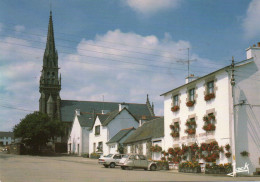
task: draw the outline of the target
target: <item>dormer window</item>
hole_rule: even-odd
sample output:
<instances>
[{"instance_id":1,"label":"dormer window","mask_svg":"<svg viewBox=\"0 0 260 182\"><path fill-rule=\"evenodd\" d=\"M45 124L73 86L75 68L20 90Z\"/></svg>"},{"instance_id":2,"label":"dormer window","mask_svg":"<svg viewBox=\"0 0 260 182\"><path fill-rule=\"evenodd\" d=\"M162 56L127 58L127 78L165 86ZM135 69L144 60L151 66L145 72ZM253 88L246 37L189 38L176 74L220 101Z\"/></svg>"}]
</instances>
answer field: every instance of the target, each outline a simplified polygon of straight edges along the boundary
<instances>
[{"instance_id":1,"label":"dormer window","mask_svg":"<svg viewBox=\"0 0 260 182\"><path fill-rule=\"evenodd\" d=\"M95 126L95 135L100 135L100 125L96 125L98 126Z\"/></svg>"}]
</instances>

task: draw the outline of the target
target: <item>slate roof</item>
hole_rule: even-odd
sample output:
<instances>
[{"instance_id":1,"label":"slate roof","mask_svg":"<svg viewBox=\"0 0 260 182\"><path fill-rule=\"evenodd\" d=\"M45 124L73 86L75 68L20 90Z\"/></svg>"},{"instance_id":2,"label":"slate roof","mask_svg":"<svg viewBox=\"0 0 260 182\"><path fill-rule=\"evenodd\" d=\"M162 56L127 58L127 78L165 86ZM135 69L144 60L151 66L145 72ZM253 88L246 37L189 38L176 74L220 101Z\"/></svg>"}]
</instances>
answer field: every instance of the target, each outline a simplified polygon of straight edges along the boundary
<instances>
[{"instance_id":1,"label":"slate roof","mask_svg":"<svg viewBox=\"0 0 260 182\"><path fill-rule=\"evenodd\" d=\"M223 67L219 69L208 74L198 78L199 79L196 79L180 86L164 93L159 96L163 96L170 93L171 92L173 92L186 86L189 85L196 83L196 82L206 78L207 77L215 74L220 71L228 69L230 69L230 65ZM235 63L235 67L240 66L239 64L247 63L245 64L253 62L252 58L251 58L249 59L248 59Z\"/></svg>"},{"instance_id":2,"label":"slate roof","mask_svg":"<svg viewBox=\"0 0 260 182\"><path fill-rule=\"evenodd\" d=\"M118 142L130 132L136 129L133 127L130 128L124 129L121 130L106 143L108 144L109 143L113 143Z\"/></svg>"},{"instance_id":3,"label":"slate roof","mask_svg":"<svg viewBox=\"0 0 260 182\"><path fill-rule=\"evenodd\" d=\"M14 138L14 133L12 132L4 132L0 131L0 137L9 137Z\"/></svg>"},{"instance_id":4,"label":"slate roof","mask_svg":"<svg viewBox=\"0 0 260 182\"><path fill-rule=\"evenodd\" d=\"M97 113L101 113L103 109L104 110L108 110L112 111L119 110L119 106L120 102L105 102L89 101L85 101L65 100L61 100L61 120L64 122L72 122L74 118L75 109L80 109L80 111L92 113L94 109L96 114ZM147 116L151 116L152 114L149 109L147 105L148 104L125 103L128 104L128 109L133 115L138 116L146 115Z\"/></svg>"},{"instance_id":5,"label":"slate roof","mask_svg":"<svg viewBox=\"0 0 260 182\"><path fill-rule=\"evenodd\" d=\"M160 118L153 119L144 123L141 127L137 128L125 141L124 144L131 143L143 140L155 138L159 138L164 136L164 118L162 117L158 117Z\"/></svg>"},{"instance_id":6,"label":"slate roof","mask_svg":"<svg viewBox=\"0 0 260 182\"><path fill-rule=\"evenodd\" d=\"M89 113L90 114L86 114L87 113L83 114L79 115L81 116L77 116L79 122L81 127L91 127L93 124L93 115Z\"/></svg>"},{"instance_id":7,"label":"slate roof","mask_svg":"<svg viewBox=\"0 0 260 182\"><path fill-rule=\"evenodd\" d=\"M121 111L125 110L129 112L130 116L131 114L136 121L137 122L139 121L137 120L136 119L133 115L132 115L128 109L124 108L120 111L116 110L108 113L106 114L96 114L96 116L98 116L102 125L105 126L107 126L117 115L121 113ZM94 125L94 124L94 121L91 127L92 129ZM96 118L95 119L96 121Z\"/></svg>"}]
</instances>

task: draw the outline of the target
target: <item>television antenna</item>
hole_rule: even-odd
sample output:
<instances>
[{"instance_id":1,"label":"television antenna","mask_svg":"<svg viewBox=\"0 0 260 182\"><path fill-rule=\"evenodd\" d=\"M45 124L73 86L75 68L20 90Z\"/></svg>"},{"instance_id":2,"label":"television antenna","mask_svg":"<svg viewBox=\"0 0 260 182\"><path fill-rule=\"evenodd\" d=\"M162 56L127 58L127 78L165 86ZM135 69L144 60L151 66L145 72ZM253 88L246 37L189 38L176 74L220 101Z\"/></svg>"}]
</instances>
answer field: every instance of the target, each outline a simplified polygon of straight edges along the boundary
<instances>
[{"instance_id":1,"label":"television antenna","mask_svg":"<svg viewBox=\"0 0 260 182\"><path fill-rule=\"evenodd\" d=\"M183 63L187 63L188 67L188 79L190 76L190 62L195 61L197 61L197 59L190 60L190 54L189 56L190 52L190 48L182 48L184 49L179 49L179 51L186 50L187 50L188 54L186 55L188 55L188 59L186 60L179 60L176 62Z\"/></svg>"}]
</instances>

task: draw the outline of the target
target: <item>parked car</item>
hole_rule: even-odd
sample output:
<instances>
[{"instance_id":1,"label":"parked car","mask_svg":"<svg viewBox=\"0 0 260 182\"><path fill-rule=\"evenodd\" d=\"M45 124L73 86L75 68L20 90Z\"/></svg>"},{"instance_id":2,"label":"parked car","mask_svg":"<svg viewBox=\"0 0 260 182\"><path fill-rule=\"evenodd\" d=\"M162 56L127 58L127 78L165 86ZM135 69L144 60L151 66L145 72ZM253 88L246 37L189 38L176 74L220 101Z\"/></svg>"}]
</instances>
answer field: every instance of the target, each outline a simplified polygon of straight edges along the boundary
<instances>
[{"instance_id":1,"label":"parked car","mask_svg":"<svg viewBox=\"0 0 260 182\"><path fill-rule=\"evenodd\" d=\"M123 154L108 154L110 155L100 157L98 160L98 163L106 167L106 168L111 167L109 168L113 168L119 164L119 162L122 158Z\"/></svg>"},{"instance_id":2,"label":"parked car","mask_svg":"<svg viewBox=\"0 0 260 182\"><path fill-rule=\"evenodd\" d=\"M128 169L130 170L134 168L143 168L144 170L148 170L155 171L157 169L157 165L156 162L151 161L146 159L147 158L143 155L135 154L131 154L127 155L124 155L120 161L119 164L123 170Z\"/></svg>"}]
</instances>

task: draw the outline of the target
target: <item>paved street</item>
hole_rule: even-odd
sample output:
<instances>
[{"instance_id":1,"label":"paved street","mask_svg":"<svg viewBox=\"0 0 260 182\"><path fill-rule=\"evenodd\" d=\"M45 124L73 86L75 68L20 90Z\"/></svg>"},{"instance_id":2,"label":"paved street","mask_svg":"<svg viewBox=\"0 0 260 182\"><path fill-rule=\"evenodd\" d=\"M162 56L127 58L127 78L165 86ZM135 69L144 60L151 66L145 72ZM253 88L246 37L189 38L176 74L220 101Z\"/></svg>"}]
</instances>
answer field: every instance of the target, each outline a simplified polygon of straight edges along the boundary
<instances>
[{"instance_id":1,"label":"paved street","mask_svg":"<svg viewBox=\"0 0 260 182\"><path fill-rule=\"evenodd\" d=\"M124 171L117 167L113 169L103 167L97 164L97 160L88 159L79 157L69 157L65 156L59 157L50 157L28 156L22 156L0 153L0 182L46 182L64 182L75 181L79 182L92 181L235 181L260 181L260 177L241 177L237 178L218 176L212 176L201 174L185 174L174 171L150 171L138 170Z\"/></svg>"}]
</instances>

